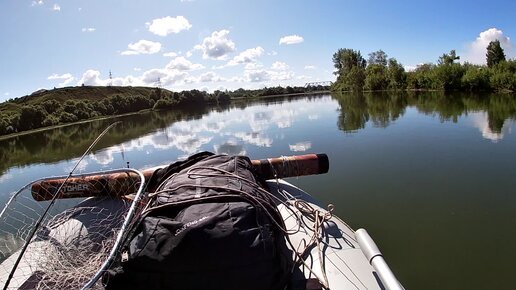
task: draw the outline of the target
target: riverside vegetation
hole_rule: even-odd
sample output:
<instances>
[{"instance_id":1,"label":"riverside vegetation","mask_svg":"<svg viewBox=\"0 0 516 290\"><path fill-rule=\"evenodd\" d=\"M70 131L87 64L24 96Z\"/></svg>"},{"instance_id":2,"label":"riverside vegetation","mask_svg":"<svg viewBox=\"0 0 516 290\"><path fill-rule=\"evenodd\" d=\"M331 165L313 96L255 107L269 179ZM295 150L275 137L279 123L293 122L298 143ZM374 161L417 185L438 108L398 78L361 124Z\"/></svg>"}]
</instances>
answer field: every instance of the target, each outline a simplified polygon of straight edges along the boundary
<instances>
[{"instance_id":1,"label":"riverside vegetation","mask_svg":"<svg viewBox=\"0 0 516 290\"><path fill-rule=\"evenodd\" d=\"M175 108L194 107L209 105L223 105L237 99L249 99L269 96L282 95L307 94L328 91L329 86L289 87L272 87L256 90L216 91L212 93L196 90L173 92L162 88L140 87L120 87L110 86L104 87L82 86L80 87L69 87L50 90L42 90L35 92L30 95L10 100L0 104L0 135L12 134L34 129L76 122L99 117L119 115L147 110L155 110Z\"/></svg>"},{"instance_id":2,"label":"riverside vegetation","mask_svg":"<svg viewBox=\"0 0 516 290\"><path fill-rule=\"evenodd\" d=\"M367 62L362 56L361 52L351 49L339 49L333 56L333 62L336 69L337 80L332 86L332 91L359 91L368 90L372 91L387 90L427 90L458 91L481 91L512 92L516 91L516 60L507 60L498 40L492 42L487 46L486 61L487 65L476 65L468 63L461 64L457 62L460 58L454 49L440 56L436 64L428 63L419 65L415 70L406 72L403 66L394 58L388 58L387 54L381 50L369 54Z\"/></svg>"}]
</instances>

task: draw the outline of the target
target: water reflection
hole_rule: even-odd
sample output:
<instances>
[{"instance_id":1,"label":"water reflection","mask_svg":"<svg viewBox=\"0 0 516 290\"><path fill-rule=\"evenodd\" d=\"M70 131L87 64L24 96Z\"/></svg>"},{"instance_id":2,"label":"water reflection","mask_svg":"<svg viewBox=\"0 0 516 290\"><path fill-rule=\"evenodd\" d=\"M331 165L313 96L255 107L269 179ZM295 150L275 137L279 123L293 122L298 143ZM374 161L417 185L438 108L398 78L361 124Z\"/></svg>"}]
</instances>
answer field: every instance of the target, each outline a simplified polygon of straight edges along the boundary
<instances>
[{"instance_id":1,"label":"water reflection","mask_svg":"<svg viewBox=\"0 0 516 290\"><path fill-rule=\"evenodd\" d=\"M289 144L289 147L290 151L295 152L304 152L310 150L312 146L312 143L309 141L303 141L305 142L300 142L293 144Z\"/></svg>"},{"instance_id":2,"label":"water reflection","mask_svg":"<svg viewBox=\"0 0 516 290\"><path fill-rule=\"evenodd\" d=\"M469 114L469 116L472 122L474 127L478 128L481 133L483 138L488 139L494 142L497 142L503 139L506 134L510 134L513 126L515 122L511 119L505 120L499 132L493 131L492 127L489 122L489 116L487 112L474 112Z\"/></svg>"},{"instance_id":3,"label":"water reflection","mask_svg":"<svg viewBox=\"0 0 516 290\"><path fill-rule=\"evenodd\" d=\"M394 123L402 117L410 106L425 115L436 116L443 122L457 122L461 118L467 118L470 125L478 128L484 138L494 141L500 141L509 133L516 115L516 98L511 95L445 95L441 93L427 93L409 94L400 92L393 94L344 94L332 96L262 100L256 103L238 103L224 107L199 107L180 110L152 112L119 118L123 124L108 132L83 164L83 171L95 164L105 167L117 160L126 161L128 154L150 155L157 151L173 151L172 157L186 156L202 149L231 154L249 153L249 146L268 148L282 147L281 151L302 152L314 149L314 141L306 137L318 132L317 126L325 126L329 122L336 124L339 130L346 132L356 132L369 126L384 128ZM0 141L0 182L5 182L11 175L4 175L10 167L21 167L36 163L50 164L79 157L97 135L114 120L110 119L59 128ZM311 132L304 131L306 127L310 127Z\"/></svg>"},{"instance_id":4,"label":"water reflection","mask_svg":"<svg viewBox=\"0 0 516 290\"><path fill-rule=\"evenodd\" d=\"M379 94L375 93L355 94L340 94L334 96L340 106L337 125L339 129L348 132L353 132L364 128L369 121L376 127L386 127L399 118L403 116L407 107L415 107L417 111L426 115L438 116L441 122L451 121L457 123L459 118L470 115L473 120L473 124L481 131L484 138L495 141L501 140L510 129L516 116L516 98L512 95L503 94L481 95L469 95L459 94L449 95L437 92L417 93L409 93L401 92L394 94Z\"/></svg>"}]
</instances>

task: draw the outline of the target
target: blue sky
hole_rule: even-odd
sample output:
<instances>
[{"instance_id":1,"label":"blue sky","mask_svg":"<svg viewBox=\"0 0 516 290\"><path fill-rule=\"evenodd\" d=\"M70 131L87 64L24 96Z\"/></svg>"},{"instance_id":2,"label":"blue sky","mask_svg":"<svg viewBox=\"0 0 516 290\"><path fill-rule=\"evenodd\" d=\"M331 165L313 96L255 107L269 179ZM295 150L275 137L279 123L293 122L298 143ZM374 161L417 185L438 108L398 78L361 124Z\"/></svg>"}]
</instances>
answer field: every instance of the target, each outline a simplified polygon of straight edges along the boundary
<instances>
[{"instance_id":1,"label":"blue sky","mask_svg":"<svg viewBox=\"0 0 516 290\"><path fill-rule=\"evenodd\" d=\"M516 35L516 1L356 1L337 0L301 1L165 0L132 1L68 0L1 0L0 5L0 101L29 94L37 89L81 85L131 85L155 86L159 78L162 87L177 91L192 88L211 91L217 89L256 88L267 86L303 85L307 82L334 80L332 54L340 48L359 49L366 58L369 53L381 49L410 69L421 63L435 62L441 54L456 49L462 61L485 63L485 48L490 40L499 39L508 58L516 57L514 42Z\"/></svg>"}]
</instances>

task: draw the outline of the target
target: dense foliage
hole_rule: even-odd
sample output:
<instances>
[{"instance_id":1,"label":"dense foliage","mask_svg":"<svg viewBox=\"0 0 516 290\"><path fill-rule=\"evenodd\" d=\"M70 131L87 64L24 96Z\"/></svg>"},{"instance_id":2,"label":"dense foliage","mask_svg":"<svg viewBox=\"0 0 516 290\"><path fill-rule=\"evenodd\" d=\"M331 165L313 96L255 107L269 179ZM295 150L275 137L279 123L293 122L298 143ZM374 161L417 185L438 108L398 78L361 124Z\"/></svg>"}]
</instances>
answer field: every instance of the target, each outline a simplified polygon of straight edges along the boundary
<instances>
[{"instance_id":1,"label":"dense foliage","mask_svg":"<svg viewBox=\"0 0 516 290\"><path fill-rule=\"evenodd\" d=\"M493 41L488 45L486 57L487 65L475 65L468 63L459 63L460 58L453 49L439 57L436 64L428 63L420 65L412 71L407 72L401 64L394 58L388 58L387 54L381 50L370 53L367 61L361 56L361 52L351 49L339 49L333 56L333 62L336 69L337 80L332 86L332 91L362 91L405 90L429 90L456 91L487 91L510 92L516 91L516 60L506 60L503 50L500 45L499 41Z\"/></svg>"},{"instance_id":2,"label":"dense foliage","mask_svg":"<svg viewBox=\"0 0 516 290\"><path fill-rule=\"evenodd\" d=\"M262 97L276 95L314 93L320 91L328 91L329 87L320 86L298 87L272 87L255 90L217 91L210 93L204 91L194 90L178 92L172 92L162 88L126 87L84 87L78 87L39 91L27 96L10 100L0 105L0 135L11 134L38 128L70 123L99 117L119 115L146 110L155 110L186 107L197 107L209 104L227 104L233 99Z\"/></svg>"}]
</instances>

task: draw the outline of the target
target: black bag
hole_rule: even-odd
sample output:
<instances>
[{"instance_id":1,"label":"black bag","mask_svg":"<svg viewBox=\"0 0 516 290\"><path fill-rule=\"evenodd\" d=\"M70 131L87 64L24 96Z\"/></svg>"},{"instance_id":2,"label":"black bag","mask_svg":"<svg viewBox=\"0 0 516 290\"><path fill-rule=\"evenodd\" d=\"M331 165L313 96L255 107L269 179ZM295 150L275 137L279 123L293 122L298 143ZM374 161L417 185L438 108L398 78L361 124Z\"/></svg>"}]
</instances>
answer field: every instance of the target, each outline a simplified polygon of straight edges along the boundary
<instances>
[{"instance_id":1,"label":"black bag","mask_svg":"<svg viewBox=\"0 0 516 290\"><path fill-rule=\"evenodd\" d=\"M278 226L283 226L283 221L269 195L264 189L265 183L255 176L250 160L246 157L238 156L214 155L204 152L193 156L185 161L175 163L164 169L151 178L151 183L159 184L156 193L127 241L126 249L118 266L107 273L104 278L107 289L284 289L287 285L292 267L292 256L285 243L285 236Z\"/></svg>"}]
</instances>

